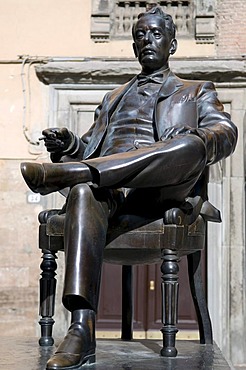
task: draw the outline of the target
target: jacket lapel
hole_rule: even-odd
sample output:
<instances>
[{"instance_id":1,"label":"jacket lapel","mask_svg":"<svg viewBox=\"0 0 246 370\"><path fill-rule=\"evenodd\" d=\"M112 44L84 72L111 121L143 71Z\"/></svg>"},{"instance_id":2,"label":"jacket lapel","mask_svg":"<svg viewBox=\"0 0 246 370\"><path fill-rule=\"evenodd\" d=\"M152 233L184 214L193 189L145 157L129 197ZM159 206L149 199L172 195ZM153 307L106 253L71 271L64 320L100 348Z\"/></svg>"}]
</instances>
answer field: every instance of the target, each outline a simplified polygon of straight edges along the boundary
<instances>
[{"instance_id":1,"label":"jacket lapel","mask_svg":"<svg viewBox=\"0 0 246 370\"><path fill-rule=\"evenodd\" d=\"M176 92L183 86L183 82L174 74L170 71L170 73L166 80L163 84L158 94L158 97L156 101L154 112L154 122L156 126L157 134L159 140L165 128L166 124L166 119L167 119L164 109L163 111L163 106L165 106L165 100Z\"/></svg>"},{"instance_id":2,"label":"jacket lapel","mask_svg":"<svg viewBox=\"0 0 246 370\"><path fill-rule=\"evenodd\" d=\"M108 99L104 103L102 109L98 118L97 123L94 129L95 135L92 136L85 150L84 155L84 159L87 159L93 155L99 146L106 130L111 116L119 102L122 97L131 86L136 81L137 77L135 77L125 84L119 87L112 91Z\"/></svg>"},{"instance_id":3,"label":"jacket lapel","mask_svg":"<svg viewBox=\"0 0 246 370\"><path fill-rule=\"evenodd\" d=\"M137 76L136 76L130 80L130 81L116 89L112 91L112 93L110 96L109 103L107 111L107 119L109 119L111 115L114 111L119 102L124 94L129 90L132 85L133 85L137 78Z\"/></svg>"},{"instance_id":4,"label":"jacket lapel","mask_svg":"<svg viewBox=\"0 0 246 370\"><path fill-rule=\"evenodd\" d=\"M158 95L158 99L163 99L168 97L177 91L183 84L181 80L171 72L170 73L166 80L163 84L160 90Z\"/></svg>"}]
</instances>

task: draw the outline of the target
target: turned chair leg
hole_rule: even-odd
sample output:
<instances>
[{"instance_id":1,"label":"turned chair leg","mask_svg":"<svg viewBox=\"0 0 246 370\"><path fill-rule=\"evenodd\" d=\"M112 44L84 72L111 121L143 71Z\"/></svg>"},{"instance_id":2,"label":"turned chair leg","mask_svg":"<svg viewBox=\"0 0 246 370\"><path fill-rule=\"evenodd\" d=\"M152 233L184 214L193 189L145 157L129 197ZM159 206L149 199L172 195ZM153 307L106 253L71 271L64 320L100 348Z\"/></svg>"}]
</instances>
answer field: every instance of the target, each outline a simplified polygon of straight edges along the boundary
<instances>
[{"instance_id":1,"label":"turned chair leg","mask_svg":"<svg viewBox=\"0 0 246 370\"><path fill-rule=\"evenodd\" d=\"M189 279L191 292L197 315L198 323L199 327L200 341L201 344L213 344L212 327L206 300L203 288L202 280L201 265L201 251L196 252L191 254L187 256L188 264Z\"/></svg>"},{"instance_id":2,"label":"turned chair leg","mask_svg":"<svg viewBox=\"0 0 246 370\"><path fill-rule=\"evenodd\" d=\"M163 253L162 257L163 261L161 266L162 278L162 320L163 326L161 330L163 335L163 347L161 350L161 356L168 357L177 357L177 350L175 346L176 336L178 330L176 326L177 321L178 299L178 291L179 287L178 280L178 272L179 270L177 253L172 250L166 249L161 252Z\"/></svg>"},{"instance_id":3,"label":"turned chair leg","mask_svg":"<svg viewBox=\"0 0 246 370\"><path fill-rule=\"evenodd\" d=\"M56 254L48 250L42 250L43 254L42 259L43 259L40 267L42 271L41 275L40 284L40 311L39 313L42 318L40 319L39 323L41 327L41 336L39 341L40 346L51 346L54 344L54 340L52 336L52 332L54 321L53 319L55 303L56 280L55 278L57 266L56 261Z\"/></svg>"},{"instance_id":4,"label":"turned chair leg","mask_svg":"<svg viewBox=\"0 0 246 370\"><path fill-rule=\"evenodd\" d=\"M133 312L133 299L132 276L132 266L130 265L123 265L122 268L122 320L121 339L124 340L131 340L133 336L132 320Z\"/></svg>"}]
</instances>

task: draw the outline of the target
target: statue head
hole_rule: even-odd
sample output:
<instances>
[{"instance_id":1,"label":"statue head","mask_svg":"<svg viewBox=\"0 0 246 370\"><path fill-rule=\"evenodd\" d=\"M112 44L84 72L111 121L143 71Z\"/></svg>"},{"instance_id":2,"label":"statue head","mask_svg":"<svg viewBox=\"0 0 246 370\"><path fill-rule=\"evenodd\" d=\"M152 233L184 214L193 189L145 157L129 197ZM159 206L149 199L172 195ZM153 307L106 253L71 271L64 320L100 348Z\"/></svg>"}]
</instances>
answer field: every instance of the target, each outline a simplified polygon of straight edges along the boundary
<instances>
[{"instance_id":1,"label":"statue head","mask_svg":"<svg viewBox=\"0 0 246 370\"><path fill-rule=\"evenodd\" d=\"M135 55L138 59L143 69L147 73L151 73L157 70L168 67L168 60L170 55L175 53L177 46L177 42L175 38L176 28L170 15L163 12L159 6L155 6L148 11L144 13L139 14L138 20L132 29L133 41L134 39L133 47Z\"/></svg>"}]
</instances>

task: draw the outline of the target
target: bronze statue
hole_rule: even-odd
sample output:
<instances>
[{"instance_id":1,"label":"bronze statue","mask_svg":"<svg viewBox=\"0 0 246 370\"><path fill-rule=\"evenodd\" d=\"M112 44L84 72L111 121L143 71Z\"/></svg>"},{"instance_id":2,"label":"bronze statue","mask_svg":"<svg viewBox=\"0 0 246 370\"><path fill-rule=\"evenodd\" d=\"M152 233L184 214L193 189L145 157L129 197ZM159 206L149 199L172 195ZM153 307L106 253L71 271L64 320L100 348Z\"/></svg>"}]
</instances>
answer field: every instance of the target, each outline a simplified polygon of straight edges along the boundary
<instances>
[{"instance_id":1,"label":"bronze statue","mask_svg":"<svg viewBox=\"0 0 246 370\"><path fill-rule=\"evenodd\" d=\"M237 139L237 129L219 101L214 86L211 82L191 81L181 80L170 71L168 60L170 55L176 52L175 26L170 15L164 13L160 7L155 7L145 13L140 14L137 22L133 28L134 52L142 67L141 73L126 84L106 94L101 105L96 109L95 121L90 130L81 138L66 129L47 129L43 131L45 145L51 154L52 163L22 163L21 170L27 184L33 191L44 195L70 186L65 209L66 214L64 234L65 262L65 276L63 298L63 305L72 313L71 325L65 338L47 364L48 370L75 369L87 362L93 362L95 357L95 318L98 302L101 269L108 225L115 214L124 213L142 216L146 221L160 218L170 203L181 204L187 196L198 195L205 197L201 181L206 166L210 165L230 155L234 150Z\"/></svg>"}]
</instances>

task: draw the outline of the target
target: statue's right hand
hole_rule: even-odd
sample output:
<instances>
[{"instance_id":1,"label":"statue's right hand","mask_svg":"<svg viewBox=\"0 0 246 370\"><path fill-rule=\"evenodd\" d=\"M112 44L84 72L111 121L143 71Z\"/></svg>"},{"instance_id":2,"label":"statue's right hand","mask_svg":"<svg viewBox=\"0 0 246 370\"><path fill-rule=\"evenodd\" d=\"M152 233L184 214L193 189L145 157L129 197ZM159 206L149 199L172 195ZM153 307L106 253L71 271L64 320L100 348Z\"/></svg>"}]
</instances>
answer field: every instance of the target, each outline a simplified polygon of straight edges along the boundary
<instances>
[{"instance_id":1,"label":"statue's right hand","mask_svg":"<svg viewBox=\"0 0 246 370\"><path fill-rule=\"evenodd\" d=\"M42 131L42 133L43 137L39 139L43 140L48 152L53 153L57 153L65 151L68 148L72 141L72 133L66 128L49 128Z\"/></svg>"}]
</instances>

